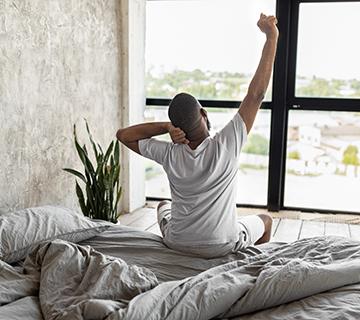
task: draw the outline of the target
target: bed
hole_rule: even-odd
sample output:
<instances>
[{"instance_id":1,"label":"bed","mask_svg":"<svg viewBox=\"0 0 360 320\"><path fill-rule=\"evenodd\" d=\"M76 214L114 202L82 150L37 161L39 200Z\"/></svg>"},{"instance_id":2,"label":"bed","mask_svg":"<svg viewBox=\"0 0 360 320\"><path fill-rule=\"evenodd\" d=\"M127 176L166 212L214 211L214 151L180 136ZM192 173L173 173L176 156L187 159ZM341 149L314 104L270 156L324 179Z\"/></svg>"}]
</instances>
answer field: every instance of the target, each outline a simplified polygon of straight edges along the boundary
<instances>
[{"instance_id":1,"label":"bed","mask_svg":"<svg viewBox=\"0 0 360 320\"><path fill-rule=\"evenodd\" d=\"M75 232L62 230L63 234L50 237L45 231L47 239L35 238L26 251L16 250L17 256L3 254L9 247L0 251L0 319L180 319L360 319L360 242L340 237L320 237L304 239L291 243L273 243L249 248L243 251L220 258L204 259L179 253L166 247L158 235L124 226L99 223L80 228L74 227ZM9 221L2 223L0 218L1 244L9 242ZM55 209L47 207L46 216ZM34 232L38 238L45 232Z\"/></svg>"}]
</instances>

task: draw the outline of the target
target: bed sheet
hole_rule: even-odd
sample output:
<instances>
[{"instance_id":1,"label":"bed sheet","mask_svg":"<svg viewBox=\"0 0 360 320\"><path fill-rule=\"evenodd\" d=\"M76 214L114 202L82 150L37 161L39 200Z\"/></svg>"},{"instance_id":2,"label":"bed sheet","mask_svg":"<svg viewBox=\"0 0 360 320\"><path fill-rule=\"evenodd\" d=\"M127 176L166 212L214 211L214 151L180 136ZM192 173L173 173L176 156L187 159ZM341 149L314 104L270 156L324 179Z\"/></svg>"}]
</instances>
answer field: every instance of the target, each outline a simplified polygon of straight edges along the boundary
<instances>
[{"instance_id":1,"label":"bed sheet","mask_svg":"<svg viewBox=\"0 0 360 320\"><path fill-rule=\"evenodd\" d=\"M198 274L213 267L233 261L239 260L265 252L266 249L278 247L282 243L274 243L270 245L265 245L249 247L247 249L237 253L217 258L206 259L192 255L187 255L181 252L170 249L163 242L161 237L152 233L125 226L114 226L97 236L79 243L81 245L89 245L101 253L115 257L121 258L129 264L134 264L148 268L154 272L160 282L178 280Z\"/></svg>"},{"instance_id":2,"label":"bed sheet","mask_svg":"<svg viewBox=\"0 0 360 320\"><path fill-rule=\"evenodd\" d=\"M184 255L165 246L161 237L146 231L141 231L130 227L116 226L97 236L81 243L88 245L105 254L124 259L128 264L136 264L148 268L153 271L161 282L181 279L194 276L210 268L226 263L262 254L267 254L286 245L286 243L274 242L248 248L244 251L218 258L208 259ZM299 300L243 316L231 318L241 320L257 320L312 319L360 319L360 283L358 284L345 286ZM298 255L294 251L294 256Z\"/></svg>"},{"instance_id":3,"label":"bed sheet","mask_svg":"<svg viewBox=\"0 0 360 320\"><path fill-rule=\"evenodd\" d=\"M360 319L360 242L338 237L319 237L299 240L293 243L272 243L248 248L244 251L218 258L208 259L187 255L167 248L160 237L151 233L124 226L114 226L105 232L78 245L60 240L44 242L26 258L25 262L12 266L0 260L0 319L99 319L215 319L268 319L272 320L289 319Z\"/></svg>"}]
</instances>

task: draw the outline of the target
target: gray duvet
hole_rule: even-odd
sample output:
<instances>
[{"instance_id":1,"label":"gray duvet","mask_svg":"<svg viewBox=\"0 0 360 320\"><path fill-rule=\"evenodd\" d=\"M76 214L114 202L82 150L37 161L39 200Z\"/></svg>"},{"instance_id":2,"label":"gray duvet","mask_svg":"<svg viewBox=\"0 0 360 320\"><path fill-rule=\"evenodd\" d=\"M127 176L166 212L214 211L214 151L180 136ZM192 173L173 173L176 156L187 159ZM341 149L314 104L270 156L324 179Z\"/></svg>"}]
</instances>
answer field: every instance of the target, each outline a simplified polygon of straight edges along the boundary
<instances>
[{"instance_id":1,"label":"gray duvet","mask_svg":"<svg viewBox=\"0 0 360 320\"><path fill-rule=\"evenodd\" d=\"M22 267L17 268L0 261L0 319L210 319L214 318L259 319L360 319L360 243L337 237L319 237L297 241L291 244L274 245L252 248L240 253L217 259L205 259L179 254L163 246L160 237L125 227L115 227L103 234L78 245L59 240L42 243L26 259Z\"/></svg>"}]
</instances>

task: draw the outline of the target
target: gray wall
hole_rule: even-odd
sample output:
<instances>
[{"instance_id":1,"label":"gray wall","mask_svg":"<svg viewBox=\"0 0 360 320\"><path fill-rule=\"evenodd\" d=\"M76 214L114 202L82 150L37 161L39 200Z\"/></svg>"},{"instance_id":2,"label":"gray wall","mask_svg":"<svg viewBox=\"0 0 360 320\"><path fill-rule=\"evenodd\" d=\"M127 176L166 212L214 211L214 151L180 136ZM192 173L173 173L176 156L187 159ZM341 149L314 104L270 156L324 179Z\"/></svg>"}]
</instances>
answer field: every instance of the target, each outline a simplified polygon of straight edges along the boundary
<instances>
[{"instance_id":1,"label":"gray wall","mask_svg":"<svg viewBox=\"0 0 360 320\"><path fill-rule=\"evenodd\" d=\"M72 139L72 126L75 122L79 128L80 140L86 141L83 118L87 119L93 131L93 135L102 145L107 144L112 140L120 123L120 65L119 61L120 7L117 0L59 0L55 1L41 0L0 0L0 165L0 211L45 204L58 204L78 208L74 188L74 178L60 169L64 167L82 168L75 152Z\"/></svg>"}]
</instances>

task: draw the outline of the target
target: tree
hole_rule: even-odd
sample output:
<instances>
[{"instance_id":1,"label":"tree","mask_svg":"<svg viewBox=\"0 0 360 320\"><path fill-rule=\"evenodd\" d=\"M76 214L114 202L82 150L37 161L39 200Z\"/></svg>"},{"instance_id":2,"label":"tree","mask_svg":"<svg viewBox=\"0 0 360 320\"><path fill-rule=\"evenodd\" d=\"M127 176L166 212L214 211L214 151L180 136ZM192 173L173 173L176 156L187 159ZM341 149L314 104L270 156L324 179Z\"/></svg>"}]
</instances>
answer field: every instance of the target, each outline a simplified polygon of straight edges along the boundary
<instances>
[{"instance_id":1,"label":"tree","mask_svg":"<svg viewBox=\"0 0 360 320\"><path fill-rule=\"evenodd\" d=\"M247 143L243 149L243 152L253 154L264 155L268 155L269 147L269 140L265 137L259 134L254 134L250 135Z\"/></svg>"},{"instance_id":2,"label":"tree","mask_svg":"<svg viewBox=\"0 0 360 320\"><path fill-rule=\"evenodd\" d=\"M314 76L311 80L311 82L306 86L298 88L298 95L307 97L322 96L337 96L339 95L339 91L337 87L332 86L330 82L325 79L321 78L318 78Z\"/></svg>"},{"instance_id":3,"label":"tree","mask_svg":"<svg viewBox=\"0 0 360 320\"><path fill-rule=\"evenodd\" d=\"M162 97L167 98L172 97L177 93L181 91L189 92L199 98L208 99L229 99L240 100L246 93L249 84L253 74L246 74L237 72L219 71L208 71L197 69L191 71L179 70L175 70L168 72L164 72L156 73L154 66L149 66L146 75L146 83L147 97ZM307 97L326 96L330 97L332 96L339 97L344 96L343 89L348 88L353 89L352 97L360 97L360 81L356 79L347 80L337 79L328 80L314 76L311 78L297 76L297 80L301 80L306 84L297 88L297 95ZM267 92L266 97L270 99L271 91L271 82Z\"/></svg>"},{"instance_id":4,"label":"tree","mask_svg":"<svg viewBox=\"0 0 360 320\"><path fill-rule=\"evenodd\" d=\"M190 71L178 70L157 74L154 72L153 68L150 67L146 74L146 95L149 97L162 97L167 98L172 97L177 93L183 91L188 92L201 99L223 99L225 98L239 100L246 92L247 85L250 81L250 75L241 74L241 73L202 71L204 70L197 69Z\"/></svg>"},{"instance_id":5,"label":"tree","mask_svg":"<svg viewBox=\"0 0 360 320\"><path fill-rule=\"evenodd\" d=\"M360 81L355 79L353 79L348 82L350 82L350 86L354 91L353 96L356 97L360 97Z\"/></svg>"},{"instance_id":6,"label":"tree","mask_svg":"<svg viewBox=\"0 0 360 320\"><path fill-rule=\"evenodd\" d=\"M360 162L359 158L358 157L358 153L359 151L357 146L352 145L348 145L348 147L344 150L343 155L342 163L346 165L346 170L347 172L348 165L354 165L356 169L355 170L355 174L357 177L357 166L359 166Z\"/></svg>"},{"instance_id":7,"label":"tree","mask_svg":"<svg viewBox=\"0 0 360 320\"><path fill-rule=\"evenodd\" d=\"M301 155L299 151L295 150L294 151L290 151L287 156L290 159L300 160L301 159Z\"/></svg>"}]
</instances>

